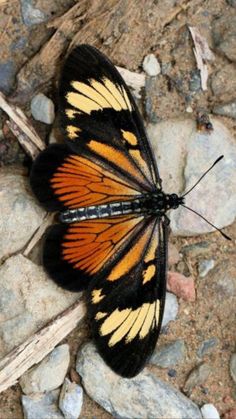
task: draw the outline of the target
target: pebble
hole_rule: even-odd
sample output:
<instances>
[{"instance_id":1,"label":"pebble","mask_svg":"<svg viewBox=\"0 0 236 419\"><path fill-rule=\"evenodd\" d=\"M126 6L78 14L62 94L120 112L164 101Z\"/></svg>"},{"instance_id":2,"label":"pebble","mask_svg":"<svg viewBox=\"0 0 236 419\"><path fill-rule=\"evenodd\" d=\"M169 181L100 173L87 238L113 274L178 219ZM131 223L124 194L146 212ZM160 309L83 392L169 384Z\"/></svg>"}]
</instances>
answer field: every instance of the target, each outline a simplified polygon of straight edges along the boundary
<instances>
[{"instance_id":1,"label":"pebble","mask_svg":"<svg viewBox=\"0 0 236 419\"><path fill-rule=\"evenodd\" d=\"M204 419L220 419L220 416L218 411L214 405L212 404L206 404L201 407L201 411L203 418Z\"/></svg>"},{"instance_id":2,"label":"pebble","mask_svg":"<svg viewBox=\"0 0 236 419\"><path fill-rule=\"evenodd\" d=\"M194 209L221 228L232 223L236 216L235 198L236 194L236 145L230 132L217 118L211 118L214 129L210 135L198 132L194 121L188 119L163 121L158 124L150 124L147 129L153 150L156 156L161 177L163 181L163 188L166 193L182 193L190 188L219 156L224 153L224 158L198 185L186 198L186 203L189 207ZM175 235L192 236L215 230L199 217L186 209L180 207L170 212L171 228ZM209 206L209 201L215 204ZM228 203L222 206L222 202Z\"/></svg>"},{"instance_id":3,"label":"pebble","mask_svg":"<svg viewBox=\"0 0 236 419\"><path fill-rule=\"evenodd\" d=\"M187 394L191 393L191 392L195 387L205 383L209 376L211 371L211 369L209 365L205 363L202 363L193 369L190 373L185 383L184 388L184 389Z\"/></svg>"},{"instance_id":4,"label":"pebble","mask_svg":"<svg viewBox=\"0 0 236 419\"><path fill-rule=\"evenodd\" d=\"M230 362L230 370L231 376L234 382L236 383L236 353L235 353L231 355Z\"/></svg>"},{"instance_id":5,"label":"pebble","mask_svg":"<svg viewBox=\"0 0 236 419\"><path fill-rule=\"evenodd\" d=\"M189 276L190 277L185 277L185 276L177 272L173 272L169 271L167 274L167 289L178 297L183 299L183 300L192 302L196 300L196 295L193 277Z\"/></svg>"},{"instance_id":6,"label":"pebble","mask_svg":"<svg viewBox=\"0 0 236 419\"><path fill-rule=\"evenodd\" d=\"M173 244L169 242L168 247L168 261L169 265L174 265L178 263L180 259L180 255L178 250L176 246Z\"/></svg>"},{"instance_id":7,"label":"pebble","mask_svg":"<svg viewBox=\"0 0 236 419\"><path fill-rule=\"evenodd\" d=\"M28 396L22 395L22 403L24 415L24 419L63 419L64 417L59 410L58 406L58 402L59 390L55 390L49 393L41 394L36 394Z\"/></svg>"},{"instance_id":8,"label":"pebble","mask_svg":"<svg viewBox=\"0 0 236 419\"><path fill-rule=\"evenodd\" d=\"M0 91L7 95L12 91L15 82L16 68L16 67L13 61L9 60L8 60L4 62L0 62Z\"/></svg>"},{"instance_id":9,"label":"pebble","mask_svg":"<svg viewBox=\"0 0 236 419\"><path fill-rule=\"evenodd\" d=\"M229 5L236 8L236 0L226 0Z\"/></svg>"},{"instance_id":10,"label":"pebble","mask_svg":"<svg viewBox=\"0 0 236 419\"><path fill-rule=\"evenodd\" d=\"M58 388L63 382L65 378L70 361L69 346L68 344L64 344L57 347L48 355L36 366L32 368L23 375L20 380L20 385L24 393L27 394L49 392Z\"/></svg>"},{"instance_id":11,"label":"pebble","mask_svg":"<svg viewBox=\"0 0 236 419\"><path fill-rule=\"evenodd\" d=\"M41 93L39 93L32 99L31 104L31 113L35 120L43 122L47 124L52 124L55 118L55 113L54 104L51 99L48 98L48 97Z\"/></svg>"},{"instance_id":12,"label":"pebble","mask_svg":"<svg viewBox=\"0 0 236 419\"><path fill-rule=\"evenodd\" d=\"M35 2L34 0L20 0L22 17L24 24L29 27L33 25L43 23L47 21L48 17L43 11L38 8L34 6Z\"/></svg>"},{"instance_id":13,"label":"pebble","mask_svg":"<svg viewBox=\"0 0 236 419\"><path fill-rule=\"evenodd\" d=\"M208 339L203 342L202 342L197 351L197 356L200 358L204 357L204 355L205 355L214 349L219 342L217 338L213 337L213 338Z\"/></svg>"},{"instance_id":14,"label":"pebble","mask_svg":"<svg viewBox=\"0 0 236 419\"><path fill-rule=\"evenodd\" d=\"M213 109L213 113L216 114L233 118L234 119L236 119L236 101L231 101L231 102L215 106Z\"/></svg>"},{"instance_id":15,"label":"pebble","mask_svg":"<svg viewBox=\"0 0 236 419\"><path fill-rule=\"evenodd\" d=\"M166 295L165 306L162 324L162 328L164 328L170 321L174 321L176 319L178 312L178 302L176 297L174 294L167 292Z\"/></svg>"},{"instance_id":16,"label":"pebble","mask_svg":"<svg viewBox=\"0 0 236 419\"><path fill-rule=\"evenodd\" d=\"M0 296L0 358L4 356L12 349L20 344L47 323L54 317L66 309L78 300L80 294L66 291L60 288L51 280L50 280L42 267L35 264L21 254L18 254L7 259L0 267L0 287L1 291Z\"/></svg>"},{"instance_id":17,"label":"pebble","mask_svg":"<svg viewBox=\"0 0 236 419\"><path fill-rule=\"evenodd\" d=\"M230 410L224 414L223 419L235 419L236 417L236 408L231 410Z\"/></svg>"},{"instance_id":18,"label":"pebble","mask_svg":"<svg viewBox=\"0 0 236 419\"><path fill-rule=\"evenodd\" d=\"M199 276L202 278L206 276L207 275L209 271L213 269L215 265L215 261L212 259L208 260L203 260L199 262L198 267Z\"/></svg>"},{"instance_id":19,"label":"pebble","mask_svg":"<svg viewBox=\"0 0 236 419\"><path fill-rule=\"evenodd\" d=\"M191 72L189 83L189 90L192 92L197 92L201 90L201 82L200 71L197 69Z\"/></svg>"},{"instance_id":20,"label":"pebble","mask_svg":"<svg viewBox=\"0 0 236 419\"><path fill-rule=\"evenodd\" d=\"M14 166L12 166L12 173L6 168L0 169L0 236L3 240L0 240L0 259L18 251L23 248L41 224L44 218L46 213L37 203L31 192L29 185L28 178L15 172Z\"/></svg>"},{"instance_id":21,"label":"pebble","mask_svg":"<svg viewBox=\"0 0 236 419\"><path fill-rule=\"evenodd\" d=\"M149 54L144 58L143 65L143 69L147 74L148 75L152 77L152 76L156 76L161 73L161 68L159 63L157 59L154 54Z\"/></svg>"},{"instance_id":22,"label":"pebble","mask_svg":"<svg viewBox=\"0 0 236 419\"><path fill-rule=\"evenodd\" d=\"M66 378L62 387L59 400L59 406L65 418L66 419L77 419L80 415L82 407L83 401L83 390L81 386L71 382L70 380Z\"/></svg>"},{"instance_id":23,"label":"pebble","mask_svg":"<svg viewBox=\"0 0 236 419\"><path fill-rule=\"evenodd\" d=\"M236 61L236 35L235 31L236 23L236 17L235 13L232 13L232 9L228 9L217 19L213 23L212 35L215 47L222 53L231 61Z\"/></svg>"},{"instance_id":24,"label":"pebble","mask_svg":"<svg viewBox=\"0 0 236 419\"><path fill-rule=\"evenodd\" d=\"M235 100L235 95L234 93L236 89L236 69L234 64L227 64L211 76L211 86L214 94L217 98L217 99L221 98L222 102L226 97L226 100Z\"/></svg>"},{"instance_id":25,"label":"pebble","mask_svg":"<svg viewBox=\"0 0 236 419\"><path fill-rule=\"evenodd\" d=\"M183 362L184 358L185 358L186 348L184 340L180 339L169 343L164 346L160 347L157 346L149 362L159 367L164 368L168 368L173 367L178 364L182 362Z\"/></svg>"},{"instance_id":26,"label":"pebble","mask_svg":"<svg viewBox=\"0 0 236 419\"><path fill-rule=\"evenodd\" d=\"M210 277L211 289L214 292L216 297L221 300L222 303L227 300L227 298L236 298L236 269L235 265L229 260L224 260L213 268L210 273Z\"/></svg>"},{"instance_id":27,"label":"pebble","mask_svg":"<svg viewBox=\"0 0 236 419\"><path fill-rule=\"evenodd\" d=\"M114 417L133 418L154 418L183 419L187 417L196 419L201 418L200 410L197 405L190 400L172 386L162 381L146 369L132 379L125 379L115 374L104 362L96 350L93 344L87 343L78 354L76 366L77 371L82 378L83 385L87 394Z\"/></svg>"},{"instance_id":28,"label":"pebble","mask_svg":"<svg viewBox=\"0 0 236 419\"><path fill-rule=\"evenodd\" d=\"M191 258L193 258L204 255L209 253L210 249L210 242L204 241L202 241L200 242L184 246L181 248L181 252L182 254Z\"/></svg>"}]
</instances>

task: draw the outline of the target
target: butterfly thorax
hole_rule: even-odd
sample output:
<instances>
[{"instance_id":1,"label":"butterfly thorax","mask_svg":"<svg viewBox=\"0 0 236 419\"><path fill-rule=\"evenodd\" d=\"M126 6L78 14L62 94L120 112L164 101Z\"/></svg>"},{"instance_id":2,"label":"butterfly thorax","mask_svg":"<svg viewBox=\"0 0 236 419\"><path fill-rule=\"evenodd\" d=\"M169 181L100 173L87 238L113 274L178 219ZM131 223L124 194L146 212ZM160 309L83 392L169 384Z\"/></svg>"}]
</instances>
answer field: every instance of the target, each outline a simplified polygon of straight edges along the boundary
<instances>
[{"instance_id":1,"label":"butterfly thorax","mask_svg":"<svg viewBox=\"0 0 236 419\"><path fill-rule=\"evenodd\" d=\"M171 209L175 209L183 203L183 198L175 194L166 194L161 190L157 190L156 192L144 194L137 198L132 200L119 201L98 205L87 206L80 208L70 209L65 211L60 214L60 221L67 223L77 222L92 219L97 219L136 213L161 216Z\"/></svg>"}]
</instances>

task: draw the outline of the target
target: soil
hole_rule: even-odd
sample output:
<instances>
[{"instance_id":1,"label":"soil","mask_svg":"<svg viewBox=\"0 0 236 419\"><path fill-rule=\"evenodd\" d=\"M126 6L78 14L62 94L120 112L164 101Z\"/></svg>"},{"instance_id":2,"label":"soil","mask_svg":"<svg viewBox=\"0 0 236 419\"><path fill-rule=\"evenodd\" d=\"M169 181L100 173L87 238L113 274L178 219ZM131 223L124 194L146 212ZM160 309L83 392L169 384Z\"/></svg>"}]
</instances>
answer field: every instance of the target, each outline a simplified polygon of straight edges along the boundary
<instances>
[{"instance_id":1,"label":"soil","mask_svg":"<svg viewBox=\"0 0 236 419\"><path fill-rule=\"evenodd\" d=\"M8 2L0 1L0 62L9 59L14 61L16 68L16 81L10 92L12 99L28 112L30 98L36 91L42 91L56 101L55 88L59 62L69 46L86 41L96 46L113 59L114 63L134 71L140 71L143 58L149 53L154 53L163 67L166 63L167 72L155 81L154 93L146 91L150 98L151 107L145 107L145 98L140 102L146 121L154 119L160 120L187 115L186 110L190 105L192 118L196 118L197 112L201 110L211 113L213 107L221 101L220 95L215 96L210 88L205 92L198 90L192 93L188 90L191 71L196 71L196 64L193 52L193 45L187 25L196 26L205 38L215 54L215 60L209 64L210 79L230 61L216 49L212 36L212 28L216 19L236 12L225 0L160 1L156 0L106 1L93 0L85 2L50 2L37 1L37 7L41 5L51 13L50 21L28 28L22 23L20 2L14 1ZM236 388L230 376L229 369L230 356L235 350L235 307L229 302L228 308L215 297L214 288L214 277L211 285L198 277L197 264L200 257L187 256L184 261L196 281L197 299L195 303L180 301L180 308L177 321L171 323L166 334L161 335L159 342L161 344L181 338L185 340L187 347L187 356L185 362L175 367L176 376L171 378L168 374L168 370L148 366L157 376L182 390L190 370L204 360L211 366L211 375L204 384L195 388L188 397L200 406L205 403L213 403L222 415L236 405ZM213 244L204 258L214 258L219 266L226 259L234 263L236 252L234 243L226 241L216 232L208 235L186 239L173 237L170 239L180 252L183 245L205 241ZM23 415L20 398L22 389L17 385L0 394L0 419L22 419ZM0 142L0 164L24 163L25 155L11 134L4 129L5 116L0 114L4 134ZM72 368L74 368L75 356L80 345L90 337L86 322L66 337L71 349ZM85 394L81 418L107 418L112 417ZM196 351L202 341L212 337L218 338L218 345L201 360L197 358ZM219 117L232 132L236 130L236 121L226 117ZM27 38L24 50L13 49L12 46L18 39ZM236 223L226 229L226 233L232 237L236 237ZM48 134L39 124L34 124L45 141ZM226 98L224 93L224 103L231 99L230 93ZM74 13L71 7L80 5ZM67 19L59 17L65 12ZM220 80L223 86L228 80ZM57 48L52 49L56 42ZM52 3L54 6L51 14Z\"/></svg>"}]
</instances>

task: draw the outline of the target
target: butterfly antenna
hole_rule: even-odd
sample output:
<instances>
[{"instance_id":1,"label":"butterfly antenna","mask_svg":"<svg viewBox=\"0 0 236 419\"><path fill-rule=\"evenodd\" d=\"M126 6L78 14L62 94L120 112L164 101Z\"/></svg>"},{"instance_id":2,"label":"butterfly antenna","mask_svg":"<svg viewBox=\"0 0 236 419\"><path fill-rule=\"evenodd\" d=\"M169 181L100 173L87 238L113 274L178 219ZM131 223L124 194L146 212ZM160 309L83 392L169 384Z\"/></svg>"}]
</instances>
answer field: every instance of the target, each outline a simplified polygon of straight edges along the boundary
<instances>
[{"instance_id":1,"label":"butterfly antenna","mask_svg":"<svg viewBox=\"0 0 236 419\"><path fill-rule=\"evenodd\" d=\"M211 166L199 179L183 196L182 194L182 198L184 197L192 191L197 185L206 175L224 156L222 154Z\"/></svg>"},{"instance_id":2,"label":"butterfly antenna","mask_svg":"<svg viewBox=\"0 0 236 419\"><path fill-rule=\"evenodd\" d=\"M223 231L207 220L204 216L200 214L196 211L183 204L180 205L182 206L190 211L194 213L204 220L205 221L220 233L224 238L228 240L232 240L229 236L224 233Z\"/></svg>"}]
</instances>

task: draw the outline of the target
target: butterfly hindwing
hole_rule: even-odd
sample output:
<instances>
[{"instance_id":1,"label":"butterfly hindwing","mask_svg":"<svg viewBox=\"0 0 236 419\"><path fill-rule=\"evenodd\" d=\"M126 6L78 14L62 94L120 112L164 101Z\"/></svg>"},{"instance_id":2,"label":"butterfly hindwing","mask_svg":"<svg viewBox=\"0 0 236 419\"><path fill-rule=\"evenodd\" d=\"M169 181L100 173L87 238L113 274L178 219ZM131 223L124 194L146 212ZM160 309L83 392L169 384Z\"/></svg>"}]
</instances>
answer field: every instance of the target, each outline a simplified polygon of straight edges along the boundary
<instances>
[{"instance_id":1,"label":"butterfly hindwing","mask_svg":"<svg viewBox=\"0 0 236 419\"><path fill-rule=\"evenodd\" d=\"M131 377L137 374L143 367L153 351L160 331L163 314L165 297L166 253L167 229L166 224L159 220L149 224L146 230L146 243L134 264L125 272L125 264L120 271L120 276L113 281L109 281L109 277L105 279L97 279L90 284L89 297L89 311L94 338L99 351L106 362L115 372L126 377ZM136 246L137 241L130 246ZM134 254L138 254L136 249Z\"/></svg>"},{"instance_id":2,"label":"butterfly hindwing","mask_svg":"<svg viewBox=\"0 0 236 419\"><path fill-rule=\"evenodd\" d=\"M66 61L62 74L60 86L60 109L62 124L66 134L67 142L73 150L82 151L88 150L103 159L107 160L112 165L116 164L122 169L122 160L121 155L125 156L135 167L141 183L144 189L152 190L153 184L157 185L160 181L157 169L146 136L145 130L137 107L124 81L114 66L103 54L93 47L86 45L80 45L71 52Z\"/></svg>"}]
</instances>

